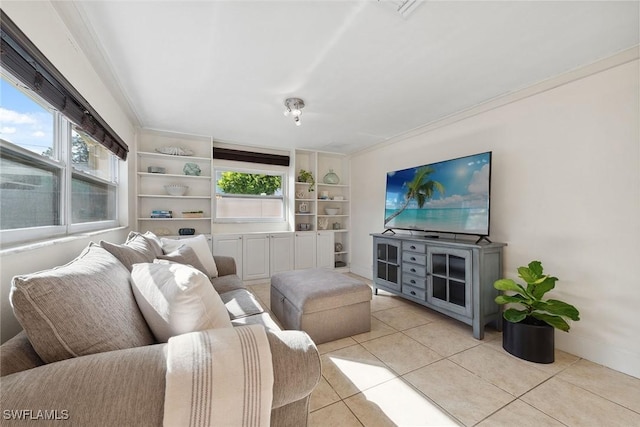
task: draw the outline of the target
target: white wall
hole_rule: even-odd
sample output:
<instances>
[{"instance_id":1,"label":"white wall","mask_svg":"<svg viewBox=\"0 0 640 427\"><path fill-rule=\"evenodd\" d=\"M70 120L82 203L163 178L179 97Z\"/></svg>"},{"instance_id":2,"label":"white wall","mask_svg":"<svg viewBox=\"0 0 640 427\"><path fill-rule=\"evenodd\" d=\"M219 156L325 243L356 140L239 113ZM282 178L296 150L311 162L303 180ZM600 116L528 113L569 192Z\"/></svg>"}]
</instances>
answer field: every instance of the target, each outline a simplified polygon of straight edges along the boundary
<instances>
[{"instance_id":1,"label":"white wall","mask_svg":"<svg viewBox=\"0 0 640 427\"><path fill-rule=\"evenodd\" d=\"M553 295L577 306L581 313L581 321L573 323L570 333L556 332L556 347L640 378L640 340L637 333L640 322L640 280L634 268L640 261L640 149L639 64L636 51L635 60L559 86L514 102L455 121L441 127L433 126L352 157L352 271L371 278L372 240L368 233L383 231L385 172L489 150L493 151L491 222L491 240L509 243L505 250L505 275L516 279L515 269L534 259L542 260L546 271L560 278Z\"/></svg>"},{"instance_id":2,"label":"white wall","mask_svg":"<svg viewBox=\"0 0 640 427\"><path fill-rule=\"evenodd\" d=\"M5 1L1 2L3 11L29 38L97 111L113 129L129 146L132 152L135 152L135 125L115 100L76 43L49 1ZM21 329L13 314L9 302L11 279L14 275L38 271L66 263L76 257L89 241L102 239L117 242L123 241L127 233L127 229L120 229L111 232L60 239L55 243L44 245L28 250L3 250L0 254L0 319L1 323L0 340L2 343L14 335ZM120 162L120 177L119 210L122 225L127 225L133 211L133 206L128 202L130 167L134 161Z\"/></svg>"}]
</instances>

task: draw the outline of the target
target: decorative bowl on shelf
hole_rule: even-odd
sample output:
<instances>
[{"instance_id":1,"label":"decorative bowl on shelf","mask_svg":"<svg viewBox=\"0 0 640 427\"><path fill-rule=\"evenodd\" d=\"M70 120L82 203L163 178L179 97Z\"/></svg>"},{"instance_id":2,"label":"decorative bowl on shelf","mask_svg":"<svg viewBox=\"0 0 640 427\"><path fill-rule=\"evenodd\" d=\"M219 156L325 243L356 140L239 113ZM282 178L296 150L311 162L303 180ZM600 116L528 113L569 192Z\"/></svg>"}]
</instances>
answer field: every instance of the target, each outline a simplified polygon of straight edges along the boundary
<instances>
[{"instance_id":1,"label":"decorative bowl on shelf","mask_svg":"<svg viewBox=\"0 0 640 427\"><path fill-rule=\"evenodd\" d=\"M194 152L192 150L185 148L181 147L177 147L170 146L166 147L160 147L155 149L156 152L163 154L179 156L193 156Z\"/></svg>"},{"instance_id":2,"label":"decorative bowl on shelf","mask_svg":"<svg viewBox=\"0 0 640 427\"><path fill-rule=\"evenodd\" d=\"M339 208L325 208L325 213L328 215L337 215L339 212Z\"/></svg>"},{"instance_id":3,"label":"decorative bowl on shelf","mask_svg":"<svg viewBox=\"0 0 640 427\"><path fill-rule=\"evenodd\" d=\"M165 190L169 195L174 196L181 196L185 195L189 188L188 186L179 184L169 184L171 185L166 185L164 186Z\"/></svg>"}]
</instances>

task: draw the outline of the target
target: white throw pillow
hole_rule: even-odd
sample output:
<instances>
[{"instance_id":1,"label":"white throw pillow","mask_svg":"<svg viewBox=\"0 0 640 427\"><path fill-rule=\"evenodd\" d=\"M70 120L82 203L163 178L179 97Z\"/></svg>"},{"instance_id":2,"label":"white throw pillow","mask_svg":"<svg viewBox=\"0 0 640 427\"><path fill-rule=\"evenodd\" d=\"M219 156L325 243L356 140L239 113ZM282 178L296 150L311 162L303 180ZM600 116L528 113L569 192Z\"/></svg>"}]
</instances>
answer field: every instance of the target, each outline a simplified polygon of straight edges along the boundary
<instances>
[{"instance_id":1,"label":"white throw pillow","mask_svg":"<svg viewBox=\"0 0 640 427\"><path fill-rule=\"evenodd\" d=\"M218 271L206 237L203 235L199 235L195 237L179 240L163 238L161 240L163 249L165 253L173 252L184 244L192 248L195 252L198 258L207 271L210 278L218 277Z\"/></svg>"},{"instance_id":2,"label":"white throw pillow","mask_svg":"<svg viewBox=\"0 0 640 427\"><path fill-rule=\"evenodd\" d=\"M158 341L167 342L170 337L186 333L232 326L226 309L221 299L204 273L190 266L161 260L157 260L153 263L144 263L134 264L131 275L133 284L133 293L140 309L151 330Z\"/></svg>"}]
</instances>

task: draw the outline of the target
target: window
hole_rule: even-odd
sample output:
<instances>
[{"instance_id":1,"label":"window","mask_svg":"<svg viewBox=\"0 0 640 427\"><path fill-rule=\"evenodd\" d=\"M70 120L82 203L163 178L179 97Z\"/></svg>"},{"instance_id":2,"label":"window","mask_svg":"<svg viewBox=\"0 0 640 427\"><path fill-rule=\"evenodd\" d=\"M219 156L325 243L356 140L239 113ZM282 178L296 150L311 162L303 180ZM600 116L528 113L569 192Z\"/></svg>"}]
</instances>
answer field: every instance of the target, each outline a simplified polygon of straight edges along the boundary
<instances>
[{"instance_id":1,"label":"window","mask_svg":"<svg viewBox=\"0 0 640 427\"><path fill-rule=\"evenodd\" d=\"M57 226L61 224L61 197L62 169L55 165L40 159L34 158L18 150L7 149L7 145L3 139L0 154L0 230L18 229L32 227Z\"/></svg>"},{"instance_id":2,"label":"window","mask_svg":"<svg viewBox=\"0 0 640 427\"><path fill-rule=\"evenodd\" d=\"M0 83L2 102L0 113L0 230L3 244L44 238L69 233L105 228L117 225L117 159L113 154L30 91L22 88L20 84L8 74L3 73Z\"/></svg>"},{"instance_id":3,"label":"window","mask_svg":"<svg viewBox=\"0 0 640 427\"><path fill-rule=\"evenodd\" d=\"M286 172L248 170L242 170L221 168L215 170L215 222L276 222L285 221L285 193L284 184L286 180Z\"/></svg>"},{"instance_id":4,"label":"window","mask_svg":"<svg viewBox=\"0 0 640 427\"><path fill-rule=\"evenodd\" d=\"M83 223L116 219L116 185L115 181L116 163L115 156L98 143L91 137L74 126L71 132L71 163L73 167L71 196L71 224Z\"/></svg>"}]
</instances>

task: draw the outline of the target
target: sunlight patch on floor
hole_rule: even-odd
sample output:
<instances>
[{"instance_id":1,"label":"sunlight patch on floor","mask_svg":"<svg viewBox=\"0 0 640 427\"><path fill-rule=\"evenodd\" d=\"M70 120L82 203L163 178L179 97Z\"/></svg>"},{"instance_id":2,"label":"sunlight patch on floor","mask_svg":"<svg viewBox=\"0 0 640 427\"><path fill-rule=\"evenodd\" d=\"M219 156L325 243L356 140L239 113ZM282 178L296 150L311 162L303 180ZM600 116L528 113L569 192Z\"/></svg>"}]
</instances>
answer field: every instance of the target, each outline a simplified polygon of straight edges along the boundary
<instances>
[{"instance_id":1,"label":"sunlight patch on floor","mask_svg":"<svg viewBox=\"0 0 640 427\"><path fill-rule=\"evenodd\" d=\"M459 426L458 422L439 407L409 385L401 378L396 378L371 387L371 377L387 377L397 375L384 366L377 366L367 363L349 360L333 356L329 358L348 380L362 392L348 398L344 401L361 421L365 421L365 426L370 424L366 422L369 417L374 422L383 418L393 424L403 426L411 425L430 426Z\"/></svg>"}]
</instances>

